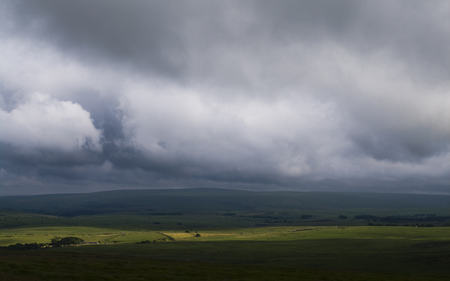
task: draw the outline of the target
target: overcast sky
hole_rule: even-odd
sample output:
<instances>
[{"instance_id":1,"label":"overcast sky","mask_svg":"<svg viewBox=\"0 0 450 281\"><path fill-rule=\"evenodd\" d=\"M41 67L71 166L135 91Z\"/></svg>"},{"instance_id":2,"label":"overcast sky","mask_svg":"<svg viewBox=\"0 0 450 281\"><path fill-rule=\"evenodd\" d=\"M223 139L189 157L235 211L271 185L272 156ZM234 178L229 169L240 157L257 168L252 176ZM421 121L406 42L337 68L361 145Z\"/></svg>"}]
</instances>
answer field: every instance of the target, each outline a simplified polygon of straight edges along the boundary
<instances>
[{"instance_id":1,"label":"overcast sky","mask_svg":"<svg viewBox=\"0 0 450 281\"><path fill-rule=\"evenodd\" d=\"M450 1L392 1L262 1L238 0L234 1L66 0L0 0L0 195L96 191L114 189L205 187L263 190L310 190L450 193Z\"/></svg>"}]
</instances>

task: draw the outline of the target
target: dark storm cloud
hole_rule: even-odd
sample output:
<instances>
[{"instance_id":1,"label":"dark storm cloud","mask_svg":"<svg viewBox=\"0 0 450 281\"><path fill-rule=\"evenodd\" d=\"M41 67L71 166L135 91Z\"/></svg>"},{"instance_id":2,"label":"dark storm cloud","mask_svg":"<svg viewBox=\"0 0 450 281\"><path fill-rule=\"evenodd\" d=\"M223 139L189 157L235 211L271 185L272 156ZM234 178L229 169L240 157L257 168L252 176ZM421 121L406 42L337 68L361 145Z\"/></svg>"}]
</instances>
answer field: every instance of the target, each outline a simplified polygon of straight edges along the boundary
<instances>
[{"instance_id":1,"label":"dark storm cloud","mask_svg":"<svg viewBox=\"0 0 450 281\"><path fill-rule=\"evenodd\" d=\"M81 90L73 94L73 100L81 105L86 111L90 112L95 127L102 130L103 143L108 143L118 141L123 141L125 137L123 130L122 121L124 114L124 112L118 108L120 102L114 97L103 96L96 91L88 90Z\"/></svg>"},{"instance_id":2,"label":"dark storm cloud","mask_svg":"<svg viewBox=\"0 0 450 281\"><path fill-rule=\"evenodd\" d=\"M370 131L366 128L357 128L353 133L349 134L353 142L365 152L378 160L386 160L404 162L411 162L420 161L435 155L444 154L448 151L448 134L445 132L436 132L431 128L427 127L421 128L415 128L412 130L404 130L403 132L383 130L377 131L371 126Z\"/></svg>"},{"instance_id":3,"label":"dark storm cloud","mask_svg":"<svg viewBox=\"0 0 450 281\"><path fill-rule=\"evenodd\" d=\"M397 59L401 59L416 71L422 70L419 75L437 75L439 79L447 79L449 72L448 64L450 59L450 55L447 48L450 43L450 35L448 34L446 14L448 3L437 1L426 2L422 1L272 1L264 1L255 3L255 8L261 12L260 22L264 22L271 32L272 36L284 41L295 40L306 40L324 42L332 40L340 42L346 47L363 53L382 52L393 52Z\"/></svg>"},{"instance_id":4,"label":"dark storm cloud","mask_svg":"<svg viewBox=\"0 0 450 281\"><path fill-rule=\"evenodd\" d=\"M48 40L66 52L74 52L79 56L95 60L104 56L113 61L122 60L136 66L152 69L158 73L166 72L176 75L187 67L190 43L186 40L188 36L198 41L196 47L206 51L218 44L226 44L231 52L235 48L256 47L256 44L264 42L272 47L276 44L297 41L316 41L320 44L331 41L341 42L344 46L362 51L376 52L385 49L393 52L411 63L426 63L428 68L437 68L447 74L449 57L447 50L450 38L444 23L448 4L441 1L364 1L228 1L212 4L208 1L133 1L107 0L91 1L85 0L75 1L38 0L34 1L12 1L12 13L21 20L15 22L12 32L24 33L38 40ZM272 37L267 41L260 41L268 35Z\"/></svg>"},{"instance_id":5,"label":"dark storm cloud","mask_svg":"<svg viewBox=\"0 0 450 281\"><path fill-rule=\"evenodd\" d=\"M22 1L16 4L13 10L17 17L24 19L17 23L16 30L25 33L39 41L43 39L57 45L60 48L83 60L91 60L102 63L104 59L126 63L133 67L154 71L155 73L177 75L182 61L182 43L178 39L176 32L179 25L179 12L176 3L166 4L161 1L137 1L131 2L114 0L110 1L106 0L94 1L85 0L77 1L39 0L37 1Z\"/></svg>"},{"instance_id":6,"label":"dark storm cloud","mask_svg":"<svg viewBox=\"0 0 450 281\"><path fill-rule=\"evenodd\" d=\"M1 161L11 165L26 166L31 167L41 165L49 166L66 167L90 164L103 164L102 158L97 151L90 151L87 144L80 152L68 152L51 149L37 149L31 152L23 150L8 143L1 143L0 150Z\"/></svg>"},{"instance_id":7,"label":"dark storm cloud","mask_svg":"<svg viewBox=\"0 0 450 281\"><path fill-rule=\"evenodd\" d=\"M122 188L215 186L253 189L368 190L393 188L398 191L445 190L450 144L449 85L450 5L445 1L133 1L97 0L64 1L50 0L20 1L2 0L1 5L1 41L3 57L0 71L1 171L2 184L10 190L24 185L37 185L43 193L63 185L62 191L75 191L75 183L95 189ZM46 190L41 186L47 184L54 186Z\"/></svg>"}]
</instances>

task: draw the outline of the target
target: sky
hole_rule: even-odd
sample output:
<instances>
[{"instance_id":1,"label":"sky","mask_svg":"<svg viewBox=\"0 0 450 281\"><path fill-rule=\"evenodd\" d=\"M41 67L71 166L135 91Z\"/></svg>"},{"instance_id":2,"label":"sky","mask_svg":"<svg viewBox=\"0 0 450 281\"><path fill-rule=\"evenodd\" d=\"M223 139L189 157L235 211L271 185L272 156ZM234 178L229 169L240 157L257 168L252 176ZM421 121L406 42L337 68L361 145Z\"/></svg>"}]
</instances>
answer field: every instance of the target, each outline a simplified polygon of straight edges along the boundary
<instances>
[{"instance_id":1,"label":"sky","mask_svg":"<svg viewBox=\"0 0 450 281\"><path fill-rule=\"evenodd\" d=\"M0 0L0 195L90 192L121 189L202 187L259 190L394 192L450 194L450 0L287 1L238 0L234 1L70 0Z\"/></svg>"}]
</instances>

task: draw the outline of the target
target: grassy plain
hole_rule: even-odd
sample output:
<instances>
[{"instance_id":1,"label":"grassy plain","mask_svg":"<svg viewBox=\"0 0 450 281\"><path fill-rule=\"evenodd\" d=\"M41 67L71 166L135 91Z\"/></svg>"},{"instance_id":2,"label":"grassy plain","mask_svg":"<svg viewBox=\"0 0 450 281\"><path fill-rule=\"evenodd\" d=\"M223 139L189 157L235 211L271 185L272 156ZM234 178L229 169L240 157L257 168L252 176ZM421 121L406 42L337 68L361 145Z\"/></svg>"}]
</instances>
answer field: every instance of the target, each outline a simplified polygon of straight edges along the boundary
<instances>
[{"instance_id":1,"label":"grassy plain","mask_svg":"<svg viewBox=\"0 0 450 281\"><path fill-rule=\"evenodd\" d=\"M50 197L40 197L40 201L33 197L17 198L29 202L27 210L11 206L22 206L13 199L9 209L0 210L0 247L18 243L47 243L54 237L75 236L91 242L101 241L99 245L88 245L72 247L50 248L32 251L16 251L0 249L0 280L284 280L450 280L450 227L445 227L450 210L443 199L433 207L427 196L423 197L424 206L417 196L401 198L401 208L396 208L394 203L384 200L379 208L375 208L379 195L368 195L367 208L362 208L364 195L357 204L350 204L355 195L338 197L348 205L332 201L332 196L325 194L323 198L315 194L309 197L319 208L295 207L298 202L307 202L300 197L292 199L290 194L249 197L242 201L234 192L219 191L223 198L209 190L193 192L201 197L194 197L195 204L185 202L191 194L184 190L179 198L172 198L178 194L158 193L162 203L146 205L132 204L113 207L117 199L108 193L104 203L97 195L87 203L79 198L76 204L67 204L66 209L58 209L58 199L53 203L43 202ZM369 220L353 218L362 214L380 216L404 216L405 221L398 225L422 222L433 223L435 227L389 226L367 226ZM211 201L221 203L217 205L209 205L208 196L213 196ZM61 216L67 214L93 212L90 214ZM349 219L338 219L339 214L347 215ZM103 205L109 206L109 211L101 212ZM301 217L306 214L313 216L306 219ZM136 244L144 240L151 243ZM30 210L34 203L37 209ZM283 209L283 199L287 208ZM126 193L119 192L123 198ZM269 197L275 198L275 204Z\"/></svg>"},{"instance_id":2,"label":"grassy plain","mask_svg":"<svg viewBox=\"0 0 450 281\"><path fill-rule=\"evenodd\" d=\"M441 227L427 228L405 227L371 227L367 226L337 227L278 227L240 228L197 231L201 236L195 237L195 232L188 233L181 231L136 231L83 227L47 227L7 229L2 231L1 243L47 242L54 236L76 236L88 241L102 241L101 245L92 245L47 249L26 252L0 251L0 263L3 269L3 280L26 280L27 276L39 277L34 280L63 280L62 272L50 273L44 268L52 268L51 259L63 267L75 266L64 272L74 274L71 280L115 280L122 278L124 269L128 274L128 280L151 280L143 271L145 266L163 268L166 273L158 277L162 279L185 280L200 278L213 278L219 272L233 271L219 276L224 276L223 280L252 280L257 277L263 280L274 280L283 275L287 279L301 276L309 280L450 280L450 228ZM148 244L135 244L145 240L156 241ZM240 274L250 265L251 273ZM181 278L179 272L191 272ZM83 270L74 270L84 264ZM99 274L106 269L108 274Z\"/></svg>"}]
</instances>

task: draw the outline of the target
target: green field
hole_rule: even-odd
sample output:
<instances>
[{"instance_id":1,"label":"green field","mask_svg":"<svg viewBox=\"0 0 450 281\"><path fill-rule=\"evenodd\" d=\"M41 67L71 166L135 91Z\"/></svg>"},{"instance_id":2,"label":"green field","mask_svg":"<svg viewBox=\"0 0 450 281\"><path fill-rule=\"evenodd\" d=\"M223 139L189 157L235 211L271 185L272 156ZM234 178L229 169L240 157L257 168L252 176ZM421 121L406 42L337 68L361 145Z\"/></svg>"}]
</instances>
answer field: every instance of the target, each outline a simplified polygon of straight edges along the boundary
<instances>
[{"instance_id":1,"label":"green field","mask_svg":"<svg viewBox=\"0 0 450 281\"><path fill-rule=\"evenodd\" d=\"M269 194L243 192L244 201L237 191L192 190L192 194L185 190L178 192L171 191L149 192L150 197L139 193L140 200L131 205L134 193L119 192L123 202L109 193L105 193L105 200L98 194L92 197L77 195L60 195L11 198L0 213L0 246L29 243L49 243L52 238L72 236L100 244L23 251L0 249L0 280L298 280L450 280L450 237L448 197L439 197L435 205L429 196L399 196L385 200L382 195L340 194L336 199L348 203L334 202L331 195L305 194ZM371 219L354 219L359 215L372 215ZM307 202L316 208L306 208L298 202ZM61 210L64 202L55 199L71 201ZM356 204L351 203L355 196L360 196ZM71 215L77 212L92 213L83 215ZM346 215L348 219L339 219L338 215ZM187 202L191 196L195 204ZM381 226L367 226L368 222ZM377 208L377 199L381 202ZM221 202L215 205L209 202Z\"/></svg>"}]
</instances>

